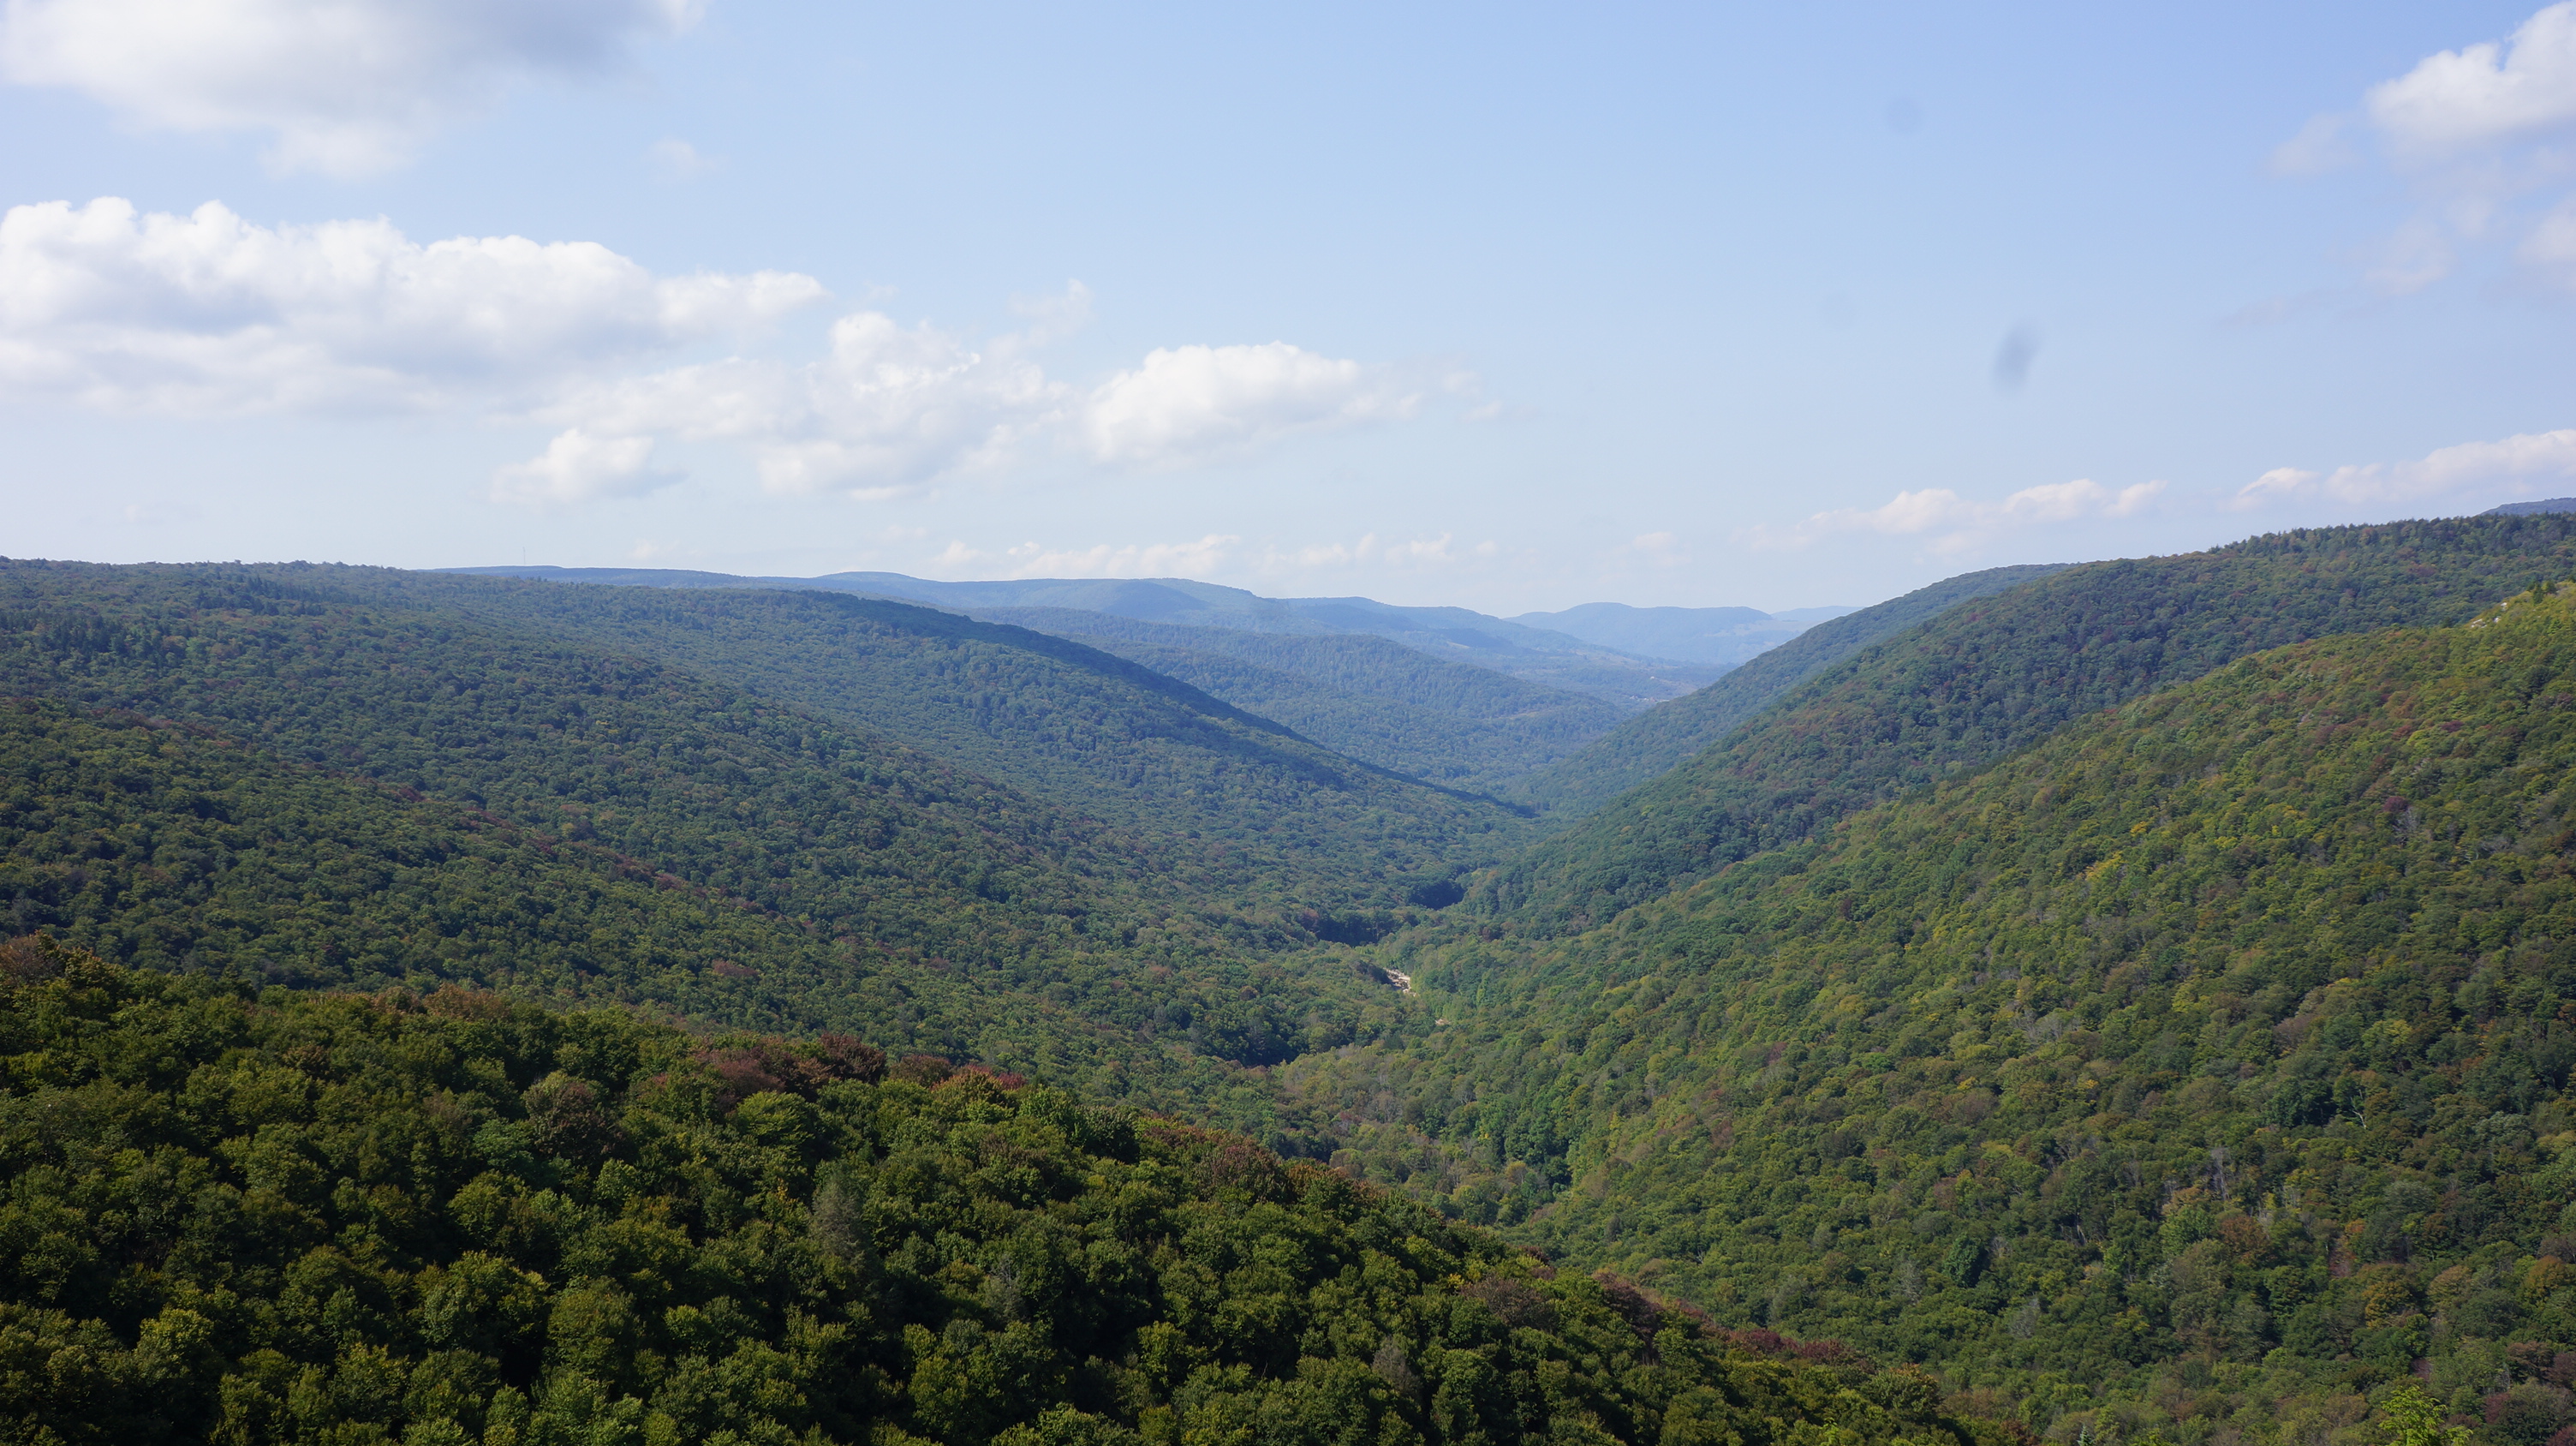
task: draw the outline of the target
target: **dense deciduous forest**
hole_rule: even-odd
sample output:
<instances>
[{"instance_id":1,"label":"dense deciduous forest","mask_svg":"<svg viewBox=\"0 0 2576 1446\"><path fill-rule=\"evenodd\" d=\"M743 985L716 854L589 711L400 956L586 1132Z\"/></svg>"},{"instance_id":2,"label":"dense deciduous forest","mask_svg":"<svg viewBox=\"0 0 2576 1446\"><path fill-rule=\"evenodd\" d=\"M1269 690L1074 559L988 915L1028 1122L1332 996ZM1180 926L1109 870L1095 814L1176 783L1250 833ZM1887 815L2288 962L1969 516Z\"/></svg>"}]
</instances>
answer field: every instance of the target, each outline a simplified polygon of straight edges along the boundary
<instances>
[{"instance_id":1,"label":"dense deciduous forest","mask_svg":"<svg viewBox=\"0 0 2576 1446\"><path fill-rule=\"evenodd\" d=\"M1425 1209L1222 1135L1083 1104L1065 1093L925 1055L895 1060L851 1037L695 1039L617 1011L559 1014L464 988L322 995L125 971L39 938L0 950L0 1160L0 1433L69 1445L170 1439L518 1446L714 1443L1458 1443L1563 1442L2000 1444L1995 1428L1946 1415L1926 1373L1725 1330L1617 1281L1563 1274Z\"/></svg>"},{"instance_id":2,"label":"dense deciduous forest","mask_svg":"<svg viewBox=\"0 0 2576 1446\"><path fill-rule=\"evenodd\" d=\"M1211 1062L1260 1065L1386 1026L1391 1004L1381 978L1342 959L1297 969L1279 962L1329 935L1360 938L1395 915L1320 909L1238 861L1228 840L1139 838L835 721L725 687L671 666L439 614L298 597L275 579L225 570L61 570L109 602L0 614L0 660L20 688L69 707L134 714L96 746L130 755L63 769L47 742L19 753L10 905L27 928L51 924L122 962L176 962L370 985L387 979L507 981L549 997L611 998L731 1023L808 1028L868 1023L884 1038L1165 1098L1206 1092ZM462 859L403 877L419 908L378 892L379 871L465 833L544 863L543 877L483 890ZM194 947L205 931L270 943L233 954ZM19 730L83 726L42 710L11 715ZM404 943L377 932L401 918Z\"/></svg>"},{"instance_id":3,"label":"dense deciduous forest","mask_svg":"<svg viewBox=\"0 0 2576 1446\"><path fill-rule=\"evenodd\" d=\"M907 604L831 593L583 587L348 568L309 568L258 575L329 605L381 612L390 620L465 619L488 631L595 657L641 659L715 688L772 702L904 746L957 770L1194 858L1193 894L1340 910L1401 904L1412 877L1495 859L1527 835L1522 816L1489 801L1421 785L1341 756L1171 678L1071 640Z\"/></svg>"},{"instance_id":4,"label":"dense deciduous forest","mask_svg":"<svg viewBox=\"0 0 2576 1446\"><path fill-rule=\"evenodd\" d=\"M1560 823L1570 822L1691 760L1759 713L1783 692L1873 642L1906 631L1960 603L2013 588L2060 569L2047 565L2022 565L1965 574L1818 625L1751 659L1705 689L1626 719L1568 758L1534 768L1507 785L1506 796L1539 806Z\"/></svg>"},{"instance_id":5,"label":"dense deciduous forest","mask_svg":"<svg viewBox=\"0 0 2576 1446\"><path fill-rule=\"evenodd\" d=\"M1797 843L1851 812L2026 748L2081 715L2199 675L2250 652L2340 632L2462 621L2499 597L2576 568L2576 518L2553 516L2476 518L2273 534L2207 552L2073 566L1969 605L1952 607L1916 627L1865 647L1782 694L1771 708L1715 745L1498 870L1468 901L1473 908L1512 915L1523 927L1582 927L1755 853Z\"/></svg>"},{"instance_id":6,"label":"dense deciduous forest","mask_svg":"<svg viewBox=\"0 0 2576 1446\"><path fill-rule=\"evenodd\" d=\"M53 704L0 707L0 823L13 837L0 876L14 928L40 929L134 966L314 987L360 988L464 982L557 1002L616 1002L658 1015L768 1028L870 1027L889 1046L997 1061L1146 1102L1223 1106L1215 1117L1257 1129L1269 1113L1237 1069L1390 1028L1386 989L1346 967L1302 980L1255 956L1124 943L1108 929L1150 931L1153 914L1074 913L1042 935L986 900L942 891L939 881L850 865L856 899L847 913L791 914L747 896L692 882L596 841L536 833L488 813L359 779L280 765L236 744L132 717L78 717ZM832 832L809 841L813 867L832 872ZM901 841L891 833L864 857L892 864Z\"/></svg>"},{"instance_id":7,"label":"dense deciduous forest","mask_svg":"<svg viewBox=\"0 0 2576 1446\"><path fill-rule=\"evenodd\" d=\"M1572 941L1422 940L1403 962L1454 1026L1414 1048L1304 1062L1294 1080L1349 1164L1576 1259L1614 1266L1740 1322L1837 1337L1870 1351L1940 1363L1952 1381L2053 1437L2227 1432L2251 1441L2311 1440L2361 1416L2367 1389L2412 1377L2497 1441L2539 1446L2576 1422L2566 1391L2576 1360L2576 1232L2576 881L2565 856L2576 798L2576 584L2455 627L2330 639L2263 654L2100 714L1978 777L1848 818L1827 837L1759 857Z\"/></svg>"},{"instance_id":8,"label":"dense deciduous forest","mask_svg":"<svg viewBox=\"0 0 2576 1446\"><path fill-rule=\"evenodd\" d=\"M1504 788L1533 770L1567 756L1620 723L1623 711L1599 699L1544 686L1471 665L1439 659L1376 636L1261 633L1162 624L1069 609L1008 609L982 615L1083 641L1186 682L1354 758L1447 786L1490 792Z\"/></svg>"},{"instance_id":9,"label":"dense deciduous forest","mask_svg":"<svg viewBox=\"0 0 2576 1446\"><path fill-rule=\"evenodd\" d=\"M2569 1446L2576 1441L2576 893L2576 587L2576 521L2547 515L2295 532L2181 557L1971 574L1821 626L1694 696L1612 727L1600 703L1365 636L1227 634L1055 611L1008 623L823 591L587 587L336 567L0 565L0 1392L0 1439L484 1442L1722 1441L1739 1446L2144 1446ZM1478 794L1514 783L1553 820Z\"/></svg>"}]
</instances>

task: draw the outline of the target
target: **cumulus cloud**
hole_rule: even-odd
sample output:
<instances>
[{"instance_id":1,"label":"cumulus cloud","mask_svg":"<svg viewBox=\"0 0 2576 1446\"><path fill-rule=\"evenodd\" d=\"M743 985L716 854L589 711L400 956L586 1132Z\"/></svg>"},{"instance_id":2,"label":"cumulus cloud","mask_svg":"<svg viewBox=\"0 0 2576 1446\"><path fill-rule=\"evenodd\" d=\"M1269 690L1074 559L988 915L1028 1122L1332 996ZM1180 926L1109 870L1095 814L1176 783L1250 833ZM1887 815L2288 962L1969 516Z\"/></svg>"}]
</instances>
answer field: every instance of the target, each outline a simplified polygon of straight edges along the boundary
<instances>
[{"instance_id":1,"label":"cumulus cloud","mask_svg":"<svg viewBox=\"0 0 2576 1446\"><path fill-rule=\"evenodd\" d=\"M785 495L838 491L869 501L916 494L948 477L994 471L1053 447L1068 447L1100 464L1138 468L1173 467L1229 455L1297 433L1414 415L1420 396L1395 386L1391 371L1282 344L1162 348L1088 392L1048 376L1032 353L1088 320L1090 293L1077 283L1057 297L1014 303L1029 327L979 343L926 324L906 327L880 312L857 312L834 324L829 355L808 363L734 359L594 384L535 414L545 420L600 436L667 435L690 441L725 440L749 449L765 488Z\"/></svg>"},{"instance_id":2,"label":"cumulus cloud","mask_svg":"<svg viewBox=\"0 0 2576 1446\"><path fill-rule=\"evenodd\" d=\"M2403 160L2426 162L2576 124L2576 0L2538 10L2503 44L2491 41L2430 55L2405 75L2372 87L2366 98L2368 116Z\"/></svg>"},{"instance_id":3,"label":"cumulus cloud","mask_svg":"<svg viewBox=\"0 0 2576 1446\"><path fill-rule=\"evenodd\" d=\"M759 325L822 297L814 278L778 272L656 277L631 260L592 242L542 244L520 237L461 237L421 245L383 219L266 228L213 202L186 216L139 212L123 199L103 198L77 208L65 202L15 206L0 217L0 388L23 394L62 394L102 408L207 415L286 411L354 412L427 409L558 381L564 375Z\"/></svg>"},{"instance_id":4,"label":"cumulus cloud","mask_svg":"<svg viewBox=\"0 0 2576 1446\"><path fill-rule=\"evenodd\" d=\"M926 324L907 328L880 312L859 312L835 322L826 356L803 364L739 358L625 378L584 389L537 415L593 435L638 437L665 434L692 441L727 440L749 449L765 488L786 495L844 489L866 500L911 493L945 475L999 465L1058 414L1070 392L1026 356L1022 339L1007 337L981 348Z\"/></svg>"},{"instance_id":5,"label":"cumulus cloud","mask_svg":"<svg viewBox=\"0 0 2576 1446\"><path fill-rule=\"evenodd\" d=\"M2346 503L2396 502L2439 498L2482 489L2495 493L2510 490L2508 484L2564 480L2576 476L2576 428L2443 447L2417 460L2342 466L2328 472L2288 467L2270 470L2242 488L2232 504L2240 510L2279 500L2322 499Z\"/></svg>"},{"instance_id":6,"label":"cumulus cloud","mask_svg":"<svg viewBox=\"0 0 2576 1446\"><path fill-rule=\"evenodd\" d=\"M1957 551L1998 530L2098 519L2121 519L2139 514L2166 489L2164 481L2150 481L2116 489L2086 478L2022 489L1997 502L1970 499L1947 487L1898 492L1892 500L1873 509L1838 509L1817 513L1790 529L1750 528L1745 537L1757 546L1799 549L1831 535L1859 533L1905 536L1940 534L1930 539L1935 551Z\"/></svg>"},{"instance_id":7,"label":"cumulus cloud","mask_svg":"<svg viewBox=\"0 0 2576 1446\"><path fill-rule=\"evenodd\" d=\"M1234 535L1210 534L1192 541L1142 544L1103 544L1084 549L1056 549L1031 541L995 553L980 550L954 540L929 564L937 572L966 572L982 578L1099 577L1158 577L1201 576L1222 570L1242 538Z\"/></svg>"},{"instance_id":8,"label":"cumulus cloud","mask_svg":"<svg viewBox=\"0 0 2576 1446\"><path fill-rule=\"evenodd\" d=\"M2279 175L2312 175L2359 159L2352 139L2364 121L2383 156L2415 192L2420 208L2391 234L2352 253L2364 291L2387 298L2414 293L2457 272L2462 251L2512 230L2527 198L2563 184L2566 170L2562 141L2576 130L2576 0L2535 12L2505 40L2477 43L2427 56L2404 74L2368 88L2358 114L2320 114L2272 154L2272 169ZM2552 232L2555 216L2529 233L2515 257L2564 283L2575 279L2555 257L2564 246Z\"/></svg>"},{"instance_id":9,"label":"cumulus cloud","mask_svg":"<svg viewBox=\"0 0 2576 1446\"><path fill-rule=\"evenodd\" d=\"M16 83L70 88L100 101L142 128L191 132L263 132L272 138L267 157L274 169L356 177L400 165L437 129L490 107L511 85L533 77L594 75L617 68L637 41L681 33L696 22L701 0L9 0L0 14L0 75Z\"/></svg>"},{"instance_id":10,"label":"cumulus cloud","mask_svg":"<svg viewBox=\"0 0 2576 1446\"><path fill-rule=\"evenodd\" d=\"M187 215L145 214L118 198L17 206L0 215L0 396L66 398L101 410L199 416L462 411L547 424L558 433L543 453L494 474L496 499L564 503L627 495L675 480L647 464L656 441L719 442L743 449L769 491L885 498L1059 448L1114 467L1167 467L1229 455L1297 433L1414 416L1424 393L1401 386L1394 370L1285 345L1168 347L1088 390L1049 376L1033 354L1086 321L1091 297L1077 282L1055 297L1015 301L1026 329L982 340L864 309L837 319L822 355L799 361L748 355L669 366L682 347L751 334L827 295L814 277L781 272L660 276L599 244L481 236L415 243L384 218L264 228L213 202Z\"/></svg>"},{"instance_id":11,"label":"cumulus cloud","mask_svg":"<svg viewBox=\"0 0 2576 1446\"><path fill-rule=\"evenodd\" d=\"M1154 350L1136 368L1118 373L1086 398L1078 426L1091 455L1100 462L1150 467L1207 459L1294 433L1411 418L1422 403L1421 391L1406 387L1387 369L1325 357L1279 341L1261 345L1189 346Z\"/></svg>"},{"instance_id":12,"label":"cumulus cloud","mask_svg":"<svg viewBox=\"0 0 2576 1446\"><path fill-rule=\"evenodd\" d=\"M653 441L649 438L595 438L576 428L553 438L544 454L528 462L505 466L495 472L492 489L495 500L524 503L576 503L611 497L636 496L680 480L676 473L651 468Z\"/></svg>"}]
</instances>

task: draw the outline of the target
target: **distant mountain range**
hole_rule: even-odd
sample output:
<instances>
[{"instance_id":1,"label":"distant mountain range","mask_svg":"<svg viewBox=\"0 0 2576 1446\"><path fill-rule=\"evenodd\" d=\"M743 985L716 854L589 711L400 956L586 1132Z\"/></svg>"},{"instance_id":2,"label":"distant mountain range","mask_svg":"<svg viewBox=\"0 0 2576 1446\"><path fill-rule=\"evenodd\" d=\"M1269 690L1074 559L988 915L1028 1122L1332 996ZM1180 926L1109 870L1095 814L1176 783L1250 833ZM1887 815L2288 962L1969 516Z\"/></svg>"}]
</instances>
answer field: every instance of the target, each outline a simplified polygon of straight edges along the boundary
<instances>
[{"instance_id":1,"label":"distant mountain range","mask_svg":"<svg viewBox=\"0 0 2576 1446\"><path fill-rule=\"evenodd\" d=\"M1556 612L1531 612L1511 620L1645 656L1736 666L1818 624L1857 610L1848 606L1824 606L1769 613L1746 607L1640 607L1599 601Z\"/></svg>"},{"instance_id":2,"label":"distant mountain range","mask_svg":"<svg viewBox=\"0 0 2576 1446\"><path fill-rule=\"evenodd\" d=\"M1432 657L1473 663L1520 678L1596 698L1630 712L1696 691L1739 664L1810 626L1854 609L1832 606L1772 614L1749 608L1639 608L1609 602L1507 619L1455 607L1405 607L1361 597L1269 598L1241 589L1185 579L1039 579L946 582L886 572L845 572L810 578L745 576L683 570L519 566L446 569L458 574L608 585L696 588L770 587L850 592L914 602L980 616L1024 608L1092 614L1173 626L1275 634L1383 636ZM1048 632L1042 623L1010 618Z\"/></svg>"}]
</instances>

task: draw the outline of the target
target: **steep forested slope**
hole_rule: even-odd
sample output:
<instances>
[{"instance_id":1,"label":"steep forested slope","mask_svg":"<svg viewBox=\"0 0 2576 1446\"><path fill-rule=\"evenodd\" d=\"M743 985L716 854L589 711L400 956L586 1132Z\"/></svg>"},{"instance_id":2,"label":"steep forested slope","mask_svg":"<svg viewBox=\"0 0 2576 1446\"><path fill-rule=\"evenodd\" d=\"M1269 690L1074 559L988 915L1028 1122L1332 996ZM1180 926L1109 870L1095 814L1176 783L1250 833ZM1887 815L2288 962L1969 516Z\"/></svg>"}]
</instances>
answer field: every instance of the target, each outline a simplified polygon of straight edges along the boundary
<instances>
[{"instance_id":1,"label":"steep forested slope","mask_svg":"<svg viewBox=\"0 0 2576 1446\"><path fill-rule=\"evenodd\" d=\"M2363 1388L2413 1374L2499 1445L2534 1446L2575 1421L2566 1391L2576 1340L2576 859L2576 584L2462 627L2330 639L2262 654L2095 716L1980 776L1846 819L1829 837L1755 859L1579 938L1540 947L1460 938L1401 960L1455 1027L1415 1050L1317 1062L1297 1073L1347 1163L1400 1179L1473 1217L1522 1220L1525 1237L1669 1288L1728 1319L1843 1337L2001 1394L2053 1437L2180 1423L2188 1440L2226 1429L2254 1441L2305 1442L2358 1415Z\"/></svg>"},{"instance_id":2,"label":"steep forested slope","mask_svg":"<svg viewBox=\"0 0 2576 1446\"><path fill-rule=\"evenodd\" d=\"M1029 794L1202 856L1195 888L1276 908L1334 911L1400 905L1417 882L1501 857L1527 834L1521 817L1486 800L1454 795L1362 765L1153 670L1067 639L896 602L819 592L585 587L334 568L299 584L414 608L432 607L649 658L863 727Z\"/></svg>"},{"instance_id":3,"label":"steep forested slope","mask_svg":"<svg viewBox=\"0 0 2576 1446\"><path fill-rule=\"evenodd\" d=\"M1595 811L1623 793L1675 769L1721 739L1785 691L1867 645L1910 628L1963 602L2000 592L2062 569L2060 565L2021 565L1961 575L1822 623L1749 660L1709 686L1631 717L1562 762L1541 767L1506 790L1507 796L1534 803L1559 820L1569 821Z\"/></svg>"},{"instance_id":4,"label":"steep forested slope","mask_svg":"<svg viewBox=\"0 0 2576 1446\"><path fill-rule=\"evenodd\" d=\"M572 999L585 994L653 1001L708 1018L736 1017L785 988L825 988L824 1009L904 1017L897 1001L869 998L884 986L907 992L948 982L934 970L899 978L862 966L838 968L832 943L740 899L686 886L594 843L533 833L480 810L347 775L285 764L208 730L21 699L0 706L0 888L16 930L48 929L114 959L160 970L214 970L279 984L373 988L417 978L452 978ZM947 897L906 898L923 883L887 870L871 916L845 921L859 934L953 944ZM886 808L872 823L891 832L920 822ZM898 844L884 852L890 862L911 854Z\"/></svg>"},{"instance_id":5,"label":"steep forested slope","mask_svg":"<svg viewBox=\"0 0 2576 1446\"><path fill-rule=\"evenodd\" d=\"M813 788L801 796L816 809L792 834L747 826L714 841L792 867L754 895L673 875L688 857L649 861L568 829L543 832L402 787L280 761L208 731L23 701L0 705L0 905L16 929L44 928L129 965L316 987L363 988L460 980L546 1000L607 1002L737 1026L862 1028L891 1046L983 1059L1255 1126L1267 1113L1257 1096L1215 1060L1263 1063L1372 1032L1386 1024L1384 991L1341 968L1283 969L1189 936L1164 899L1132 878L1072 875L990 838L967 845L911 796ZM736 807L781 808L755 796Z\"/></svg>"},{"instance_id":6,"label":"steep forested slope","mask_svg":"<svg viewBox=\"0 0 2576 1446\"><path fill-rule=\"evenodd\" d=\"M426 791L479 800L486 773L507 773L538 827L557 821L556 780L590 769L595 738L560 726L595 691L653 711L657 726L734 728L738 715L800 720L774 725L912 743L917 753L870 739L872 749L960 779L1002 831L1061 834L1059 851L1152 849L1152 872L1173 876L1188 896L1243 920L1288 921L1401 904L1416 881L1498 853L1526 826L1507 809L1398 778L1343 758L1146 669L1064 640L898 604L842 596L559 587L357 568L112 568L18 562L0 567L0 601L30 618L14 640L28 660L24 690L256 728L288 756L407 782ZM92 626L158 638L165 620L181 628L248 628L247 639L90 650L67 672L42 641ZM197 604L224 591L305 621L257 621L241 609ZM724 761L695 744L672 742L691 768L724 771ZM442 711L461 715L444 733L422 731Z\"/></svg>"},{"instance_id":7,"label":"steep forested slope","mask_svg":"<svg viewBox=\"0 0 2576 1446\"><path fill-rule=\"evenodd\" d=\"M977 615L1084 642L1180 680L1352 758L1451 787L1487 792L1577 749L1621 721L1622 711L1597 699L1531 683L1486 668L1441 660L1376 636L1261 633L1155 623L1072 609L1004 609Z\"/></svg>"},{"instance_id":8,"label":"steep forested slope","mask_svg":"<svg viewBox=\"0 0 2576 1446\"><path fill-rule=\"evenodd\" d=\"M125 959L216 969L287 969L287 977L357 983L424 972L744 1021L866 1025L882 1036L1171 1098L1168 1071L1198 1057L1262 1064L1366 1030L1386 991L1339 960L1256 963L1348 922L1283 899L1243 899L1220 843L1160 848L824 719L656 663L419 610L371 607L235 569L84 569L10 564L15 610L0 611L0 669L14 689L73 709L10 714L16 749L3 856L16 918L66 929ZM182 725L152 729L90 715L116 708ZM684 897L645 902L636 883Z\"/></svg>"},{"instance_id":9,"label":"steep forested slope","mask_svg":"<svg viewBox=\"0 0 2576 1446\"><path fill-rule=\"evenodd\" d=\"M1766 713L1696 757L1501 869L1467 903L1537 928L1581 927L1744 857L1805 839L1849 813L2026 748L2080 715L2191 678L2252 652L2308 638L2394 625L2459 622L2495 598L2576 567L2576 519L2554 516L2460 519L2277 533L2201 553L2077 566L1940 615L1863 649L1779 696Z\"/></svg>"},{"instance_id":10,"label":"steep forested slope","mask_svg":"<svg viewBox=\"0 0 2576 1446\"><path fill-rule=\"evenodd\" d=\"M1558 1274L1484 1235L1310 1165L1289 1168L1248 1142L1082 1105L1062 1093L922 1059L898 1063L852 1038L692 1040L614 1012L556 1015L469 990L324 997L130 973L33 938L0 951L0 1438L87 1446L168 1440L440 1446L788 1446L1119 1446L1123 1443L1472 1443L1653 1441L1734 1446L2001 1446L2001 1433L1944 1415L1923 1374L1716 1331L1625 1286Z\"/></svg>"}]
</instances>

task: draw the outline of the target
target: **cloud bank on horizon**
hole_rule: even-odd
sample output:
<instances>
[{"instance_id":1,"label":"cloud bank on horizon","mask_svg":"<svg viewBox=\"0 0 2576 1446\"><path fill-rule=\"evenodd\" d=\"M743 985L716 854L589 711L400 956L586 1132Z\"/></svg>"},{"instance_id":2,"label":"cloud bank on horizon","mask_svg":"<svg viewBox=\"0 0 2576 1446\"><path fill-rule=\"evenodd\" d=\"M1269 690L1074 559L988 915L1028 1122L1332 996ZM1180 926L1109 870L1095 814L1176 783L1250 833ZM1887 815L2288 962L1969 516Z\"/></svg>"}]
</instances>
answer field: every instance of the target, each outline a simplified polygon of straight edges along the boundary
<instances>
[{"instance_id":1,"label":"cloud bank on horizon","mask_svg":"<svg viewBox=\"0 0 2576 1446\"><path fill-rule=\"evenodd\" d=\"M2486 493L2500 484L2521 484L2526 491L2542 486L2563 486L2576 479L2576 429L2445 446L2419 459L2340 466L2326 472L2286 466L2268 471L2240 490L2230 505L2241 510L2276 501L2321 498L2348 504L2423 501Z\"/></svg>"},{"instance_id":2,"label":"cloud bank on horizon","mask_svg":"<svg viewBox=\"0 0 2576 1446\"><path fill-rule=\"evenodd\" d=\"M2113 488L2087 478L2023 489L1994 502L1970 499L1947 487L1902 491L1884 505L1870 509L1844 508L1815 513L1793 529L1747 528L1741 538L1750 545L1774 549L1801 549L1837 534L1864 533L1925 538L1935 555L1955 556L2005 531L2088 520L2134 518L2167 489L2162 479Z\"/></svg>"},{"instance_id":3,"label":"cloud bank on horizon","mask_svg":"<svg viewBox=\"0 0 2576 1446\"><path fill-rule=\"evenodd\" d=\"M2188 504L2234 512L2310 500L2346 505L2433 503L2533 495L2543 490L2576 486L2576 428L2446 446L2418 459L2340 465L2327 471L2289 466L2270 469L2230 494L2211 490ZM1815 513L1791 529L1744 528L1737 539L1747 545L1775 550L1800 550L1840 534L1869 533L1922 539L1930 555L1954 556L1986 543L1999 534L2087 521L2135 519L2167 500L2170 485L2162 479L2115 488L2088 479L2025 488L1994 502L1967 498L1946 487L1902 492L1873 509L1842 508Z\"/></svg>"}]
</instances>

